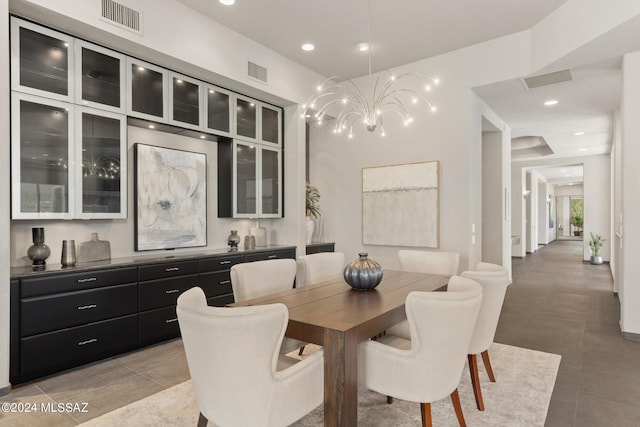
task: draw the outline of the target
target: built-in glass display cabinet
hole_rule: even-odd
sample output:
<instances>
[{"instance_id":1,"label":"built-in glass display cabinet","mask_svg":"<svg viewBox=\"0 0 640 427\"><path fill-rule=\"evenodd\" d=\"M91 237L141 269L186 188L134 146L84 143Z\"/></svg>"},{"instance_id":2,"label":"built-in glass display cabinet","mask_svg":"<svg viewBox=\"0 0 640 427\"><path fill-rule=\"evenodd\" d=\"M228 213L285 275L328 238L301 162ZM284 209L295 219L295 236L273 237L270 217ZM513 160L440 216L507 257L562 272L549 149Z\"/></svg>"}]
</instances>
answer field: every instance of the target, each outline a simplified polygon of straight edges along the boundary
<instances>
[{"instance_id":1,"label":"built-in glass display cabinet","mask_svg":"<svg viewBox=\"0 0 640 427\"><path fill-rule=\"evenodd\" d=\"M128 58L127 65L127 81L129 86L127 92L127 114L139 118L161 122L168 122L168 92L167 88L168 76L168 70L156 66L148 63L131 58Z\"/></svg>"},{"instance_id":2,"label":"built-in glass display cabinet","mask_svg":"<svg viewBox=\"0 0 640 427\"><path fill-rule=\"evenodd\" d=\"M11 77L13 90L70 102L74 100L74 86L71 74L73 67L73 38L64 34L15 18L11 18Z\"/></svg>"},{"instance_id":3,"label":"built-in glass display cabinet","mask_svg":"<svg viewBox=\"0 0 640 427\"><path fill-rule=\"evenodd\" d=\"M184 76L175 73L171 73L169 98L170 112L170 123L179 126L199 130L202 128L202 118L203 112L202 103L203 85L200 81Z\"/></svg>"},{"instance_id":4,"label":"built-in glass display cabinet","mask_svg":"<svg viewBox=\"0 0 640 427\"><path fill-rule=\"evenodd\" d=\"M125 70L126 60L125 56L115 52L81 40L75 40L75 53L76 63L75 67L76 87L76 103L79 104L121 113L125 113L125 99L126 95L125 88Z\"/></svg>"},{"instance_id":5,"label":"built-in glass display cabinet","mask_svg":"<svg viewBox=\"0 0 640 427\"><path fill-rule=\"evenodd\" d=\"M250 218L282 217L281 202L282 191L281 184L281 150L245 141L218 141L218 217Z\"/></svg>"},{"instance_id":6,"label":"built-in glass display cabinet","mask_svg":"<svg viewBox=\"0 0 640 427\"><path fill-rule=\"evenodd\" d=\"M268 143L280 146L282 141L281 130L282 117L281 116L282 109L261 104L260 106L261 130L261 141L264 143Z\"/></svg>"},{"instance_id":7,"label":"built-in glass display cabinet","mask_svg":"<svg viewBox=\"0 0 640 427\"><path fill-rule=\"evenodd\" d=\"M258 116L256 104L254 100L243 96L237 95L235 101L236 105L235 114L235 135L245 140L258 141Z\"/></svg>"},{"instance_id":8,"label":"built-in glass display cabinet","mask_svg":"<svg viewBox=\"0 0 640 427\"><path fill-rule=\"evenodd\" d=\"M281 109L250 98L244 97L240 95L236 95L235 100L235 129L234 127L235 136L243 140L253 141L266 144L281 146L282 141L281 130L282 116Z\"/></svg>"},{"instance_id":9,"label":"built-in glass display cabinet","mask_svg":"<svg viewBox=\"0 0 640 427\"><path fill-rule=\"evenodd\" d=\"M210 85L206 85L205 108L205 130L215 133L222 136L231 136L231 126L232 108L234 100L234 96L232 92Z\"/></svg>"}]
</instances>

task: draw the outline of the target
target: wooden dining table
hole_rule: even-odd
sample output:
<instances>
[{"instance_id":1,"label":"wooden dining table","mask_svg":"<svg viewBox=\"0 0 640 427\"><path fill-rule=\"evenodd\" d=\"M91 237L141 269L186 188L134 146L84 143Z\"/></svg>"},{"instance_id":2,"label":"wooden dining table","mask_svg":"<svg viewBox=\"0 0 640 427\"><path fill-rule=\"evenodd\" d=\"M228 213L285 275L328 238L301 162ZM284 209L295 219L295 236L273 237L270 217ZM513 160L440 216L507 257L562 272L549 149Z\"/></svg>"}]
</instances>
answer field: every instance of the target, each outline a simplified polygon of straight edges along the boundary
<instances>
[{"instance_id":1,"label":"wooden dining table","mask_svg":"<svg viewBox=\"0 0 640 427\"><path fill-rule=\"evenodd\" d=\"M322 346L324 350L324 426L357 426L357 348L359 343L373 337L406 318L404 306L407 295L413 291L433 291L445 288L450 276L385 270L382 281L373 291L353 291L342 278L275 293L264 296L235 303L230 306L242 306L277 303L284 303L289 309L289 321L286 336Z\"/></svg>"}]
</instances>

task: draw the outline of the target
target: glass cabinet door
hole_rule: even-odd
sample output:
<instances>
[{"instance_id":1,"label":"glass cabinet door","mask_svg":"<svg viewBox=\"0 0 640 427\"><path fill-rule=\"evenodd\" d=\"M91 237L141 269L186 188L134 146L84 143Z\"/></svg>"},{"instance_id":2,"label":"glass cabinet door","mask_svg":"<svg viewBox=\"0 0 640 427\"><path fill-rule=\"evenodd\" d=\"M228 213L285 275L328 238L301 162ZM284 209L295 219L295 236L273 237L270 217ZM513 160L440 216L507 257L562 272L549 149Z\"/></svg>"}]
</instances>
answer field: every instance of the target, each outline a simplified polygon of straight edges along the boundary
<instances>
[{"instance_id":1,"label":"glass cabinet door","mask_svg":"<svg viewBox=\"0 0 640 427\"><path fill-rule=\"evenodd\" d=\"M261 141L264 142L274 144L280 146L281 144L281 110L274 107L270 107L263 105L260 107L261 115Z\"/></svg>"},{"instance_id":2,"label":"glass cabinet door","mask_svg":"<svg viewBox=\"0 0 640 427\"><path fill-rule=\"evenodd\" d=\"M71 104L13 92L12 100L12 219L67 219L71 217L70 165L73 160L73 129L70 117Z\"/></svg>"},{"instance_id":3,"label":"glass cabinet door","mask_svg":"<svg viewBox=\"0 0 640 427\"><path fill-rule=\"evenodd\" d=\"M11 47L12 89L41 96L67 101L73 101L73 85L70 79L73 62L73 38L16 18L11 19Z\"/></svg>"},{"instance_id":4,"label":"glass cabinet door","mask_svg":"<svg viewBox=\"0 0 640 427\"><path fill-rule=\"evenodd\" d=\"M231 109L233 104L232 93L223 89L218 88L214 86L206 86L205 117L206 117L205 124L206 130L211 131L219 135L226 136L231 136Z\"/></svg>"},{"instance_id":5,"label":"glass cabinet door","mask_svg":"<svg viewBox=\"0 0 640 427\"><path fill-rule=\"evenodd\" d=\"M78 159L75 171L80 174L78 181L78 201L76 217L83 218L126 218L127 187L126 156L126 116L88 108L79 107L76 114L77 135L81 135L81 146L78 152Z\"/></svg>"},{"instance_id":6,"label":"glass cabinet door","mask_svg":"<svg viewBox=\"0 0 640 427\"><path fill-rule=\"evenodd\" d=\"M262 146L260 156L261 171L260 169L261 183L260 189L261 195L261 217L267 217L272 216L279 217L281 213L280 207L281 193L281 175L280 150L263 147Z\"/></svg>"},{"instance_id":7,"label":"glass cabinet door","mask_svg":"<svg viewBox=\"0 0 640 427\"><path fill-rule=\"evenodd\" d=\"M127 113L132 116L155 121L164 122L168 122L168 89L167 91L168 74L167 70L155 66L144 62L128 58L127 70L129 86L127 93Z\"/></svg>"},{"instance_id":8,"label":"glass cabinet door","mask_svg":"<svg viewBox=\"0 0 640 427\"><path fill-rule=\"evenodd\" d=\"M234 206L235 208L234 217L251 216L257 215L257 202L256 198L257 192L257 151L254 145L234 142L235 146L234 156L235 172L234 182L235 186L234 196L235 200Z\"/></svg>"},{"instance_id":9,"label":"glass cabinet door","mask_svg":"<svg viewBox=\"0 0 640 427\"><path fill-rule=\"evenodd\" d=\"M124 81L126 60L124 56L112 51L77 39L75 47L76 67L76 103L102 109L123 113L125 112L125 86Z\"/></svg>"},{"instance_id":10,"label":"glass cabinet door","mask_svg":"<svg viewBox=\"0 0 640 427\"><path fill-rule=\"evenodd\" d=\"M257 119L258 117L256 104L254 100L237 95L236 98L235 123L235 135L244 139L257 140Z\"/></svg>"},{"instance_id":11,"label":"glass cabinet door","mask_svg":"<svg viewBox=\"0 0 640 427\"><path fill-rule=\"evenodd\" d=\"M183 127L195 129L200 129L202 121L201 113L203 112L201 95L202 93L202 83L193 79L173 73L171 73L171 78L169 102L170 108L170 123Z\"/></svg>"}]
</instances>

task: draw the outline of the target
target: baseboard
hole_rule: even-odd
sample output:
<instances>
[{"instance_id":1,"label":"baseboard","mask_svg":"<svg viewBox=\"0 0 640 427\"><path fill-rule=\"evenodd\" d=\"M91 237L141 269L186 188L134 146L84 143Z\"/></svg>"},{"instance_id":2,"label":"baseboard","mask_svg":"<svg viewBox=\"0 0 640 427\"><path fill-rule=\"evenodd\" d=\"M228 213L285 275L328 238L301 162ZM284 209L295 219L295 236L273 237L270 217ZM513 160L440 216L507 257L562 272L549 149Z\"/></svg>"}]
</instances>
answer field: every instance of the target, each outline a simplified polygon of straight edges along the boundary
<instances>
[{"instance_id":1,"label":"baseboard","mask_svg":"<svg viewBox=\"0 0 640 427\"><path fill-rule=\"evenodd\" d=\"M10 394L11 390L11 384L7 384L9 385L0 388L0 397L5 396Z\"/></svg>"},{"instance_id":2,"label":"baseboard","mask_svg":"<svg viewBox=\"0 0 640 427\"><path fill-rule=\"evenodd\" d=\"M622 333L623 339L634 341L640 341L640 334L627 332L624 332Z\"/></svg>"}]
</instances>

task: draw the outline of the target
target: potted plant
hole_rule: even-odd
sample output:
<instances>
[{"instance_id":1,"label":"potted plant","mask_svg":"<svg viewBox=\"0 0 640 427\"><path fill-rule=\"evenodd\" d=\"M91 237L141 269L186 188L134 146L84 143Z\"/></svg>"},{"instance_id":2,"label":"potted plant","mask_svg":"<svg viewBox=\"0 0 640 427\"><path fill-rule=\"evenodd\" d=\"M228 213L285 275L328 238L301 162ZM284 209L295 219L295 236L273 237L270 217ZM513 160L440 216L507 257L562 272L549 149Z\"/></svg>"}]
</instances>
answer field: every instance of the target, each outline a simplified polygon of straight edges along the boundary
<instances>
[{"instance_id":1,"label":"potted plant","mask_svg":"<svg viewBox=\"0 0 640 427\"><path fill-rule=\"evenodd\" d=\"M591 255L590 260L591 264L599 265L603 263L603 259L600 253L600 249L602 248L603 244L606 239L602 238L599 234L595 234L592 232L590 232L591 239L589 243L591 251Z\"/></svg>"},{"instance_id":2,"label":"potted plant","mask_svg":"<svg viewBox=\"0 0 640 427\"><path fill-rule=\"evenodd\" d=\"M574 231L574 235L577 236L582 236L583 219L582 215L578 213L574 213L571 218L571 224L575 227Z\"/></svg>"},{"instance_id":3,"label":"potted plant","mask_svg":"<svg viewBox=\"0 0 640 427\"><path fill-rule=\"evenodd\" d=\"M319 204L320 194L317 188L311 185L310 182L306 182L305 200L306 220L305 224L306 236L306 242L307 244L311 243L314 229L315 227L314 219L320 215L320 209Z\"/></svg>"}]
</instances>

